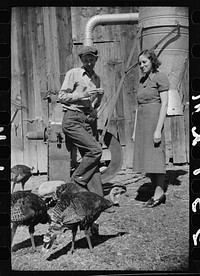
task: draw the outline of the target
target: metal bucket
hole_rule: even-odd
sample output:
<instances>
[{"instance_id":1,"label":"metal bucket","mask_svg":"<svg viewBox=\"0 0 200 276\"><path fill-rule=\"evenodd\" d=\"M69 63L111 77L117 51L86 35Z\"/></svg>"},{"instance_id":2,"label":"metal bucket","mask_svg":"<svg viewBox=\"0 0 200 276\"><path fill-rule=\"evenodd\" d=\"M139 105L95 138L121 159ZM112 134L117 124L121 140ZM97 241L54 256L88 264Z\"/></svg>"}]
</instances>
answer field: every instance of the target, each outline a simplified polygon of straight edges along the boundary
<instances>
[{"instance_id":1,"label":"metal bucket","mask_svg":"<svg viewBox=\"0 0 200 276\"><path fill-rule=\"evenodd\" d=\"M154 50L162 64L159 69L167 74L170 82L170 88L173 92L174 99L177 98L177 104L174 103L174 101L168 104L175 104L175 106L169 106L169 109L174 110L174 115L181 115L182 111L178 111L174 109L180 109L180 97L178 91L178 87L180 83L181 79L181 73L184 69L185 63L188 58L189 46L189 38L188 7L140 7L139 12L139 26L142 27L141 42L142 50L146 49L150 49L153 47L163 38L169 33L179 24L179 28L157 46L155 50ZM177 91L177 95L175 96L176 93L173 91Z\"/></svg>"}]
</instances>

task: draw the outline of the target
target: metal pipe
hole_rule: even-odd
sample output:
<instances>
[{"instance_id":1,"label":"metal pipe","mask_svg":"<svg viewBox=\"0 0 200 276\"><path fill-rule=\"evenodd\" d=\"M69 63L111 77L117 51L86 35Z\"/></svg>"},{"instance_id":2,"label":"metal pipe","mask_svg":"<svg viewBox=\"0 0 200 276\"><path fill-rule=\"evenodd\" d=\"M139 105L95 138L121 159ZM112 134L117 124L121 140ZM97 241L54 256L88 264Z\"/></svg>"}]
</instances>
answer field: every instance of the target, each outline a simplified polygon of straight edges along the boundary
<instances>
[{"instance_id":1,"label":"metal pipe","mask_svg":"<svg viewBox=\"0 0 200 276\"><path fill-rule=\"evenodd\" d=\"M95 27L99 25L109 25L130 24L131 22L138 23L139 15L139 13L123 13L121 14L110 14L96 15L90 18L87 23L85 28L84 41L84 46L92 46L93 44L92 33Z\"/></svg>"}]
</instances>

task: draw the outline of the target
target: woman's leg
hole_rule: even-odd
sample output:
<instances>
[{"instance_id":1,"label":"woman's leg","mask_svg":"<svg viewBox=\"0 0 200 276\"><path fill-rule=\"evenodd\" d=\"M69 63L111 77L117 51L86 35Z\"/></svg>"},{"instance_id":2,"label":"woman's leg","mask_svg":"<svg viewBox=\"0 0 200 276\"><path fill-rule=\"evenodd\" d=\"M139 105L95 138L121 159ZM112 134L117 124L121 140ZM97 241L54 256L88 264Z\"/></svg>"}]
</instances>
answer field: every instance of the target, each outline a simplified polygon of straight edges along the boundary
<instances>
[{"instance_id":1,"label":"woman's leg","mask_svg":"<svg viewBox=\"0 0 200 276\"><path fill-rule=\"evenodd\" d=\"M154 173L149 173L148 175L154 188L156 188L156 176L155 178L156 174Z\"/></svg>"},{"instance_id":2,"label":"woman's leg","mask_svg":"<svg viewBox=\"0 0 200 276\"><path fill-rule=\"evenodd\" d=\"M150 174L150 178L151 178L153 185L155 181L155 187L154 196L152 198L151 197L147 203L145 203L144 207L146 207L150 208L155 207L161 204L161 203L165 203L166 199L166 197L164 193L164 186L165 174L163 173L156 173L154 174Z\"/></svg>"},{"instance_id":3,"label":"woman's leg","mask_svg":"<svg viewBox=\"0 0 200 276\"><path fill-rule=\"evenodd\" d=\"M156 173L155 176L155 181L156 187L153 198L155 200L159 199L164 193L164 186L165 174L163 173Z\"/></svg>"}]
</instances>

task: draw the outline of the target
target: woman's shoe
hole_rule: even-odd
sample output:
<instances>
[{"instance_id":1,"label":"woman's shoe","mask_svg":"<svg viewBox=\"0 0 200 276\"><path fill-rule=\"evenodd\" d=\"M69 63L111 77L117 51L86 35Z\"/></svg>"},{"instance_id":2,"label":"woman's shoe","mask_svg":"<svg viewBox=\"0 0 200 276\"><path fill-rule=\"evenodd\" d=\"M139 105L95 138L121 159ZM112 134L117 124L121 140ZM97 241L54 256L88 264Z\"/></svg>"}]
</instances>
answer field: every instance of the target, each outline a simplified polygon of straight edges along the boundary
<instances>
[{"instance_id":1,"label":"woman's shoe","mask_svg":"<svg viewBox=\"0 0 200 276\"><path fill-rule=\"evenodd\" d=\"M155 207L163 203L164 205L166 201L166 196L164 193L160 198L155 200L152 198L150 198L148 202L144 205L144 207L151 208Z\"/></svg>"},{"instance_id":2,"label":"woman's shoe","mask_svg":"<svg viewBox=\"0 0 200 276\"><path fill-rule=\"evenodd\" d=\"M143 207L148 207L152 205L154 201L152 197L147 201L147 202L143 204Z\"/></svg>"}]
</instances>

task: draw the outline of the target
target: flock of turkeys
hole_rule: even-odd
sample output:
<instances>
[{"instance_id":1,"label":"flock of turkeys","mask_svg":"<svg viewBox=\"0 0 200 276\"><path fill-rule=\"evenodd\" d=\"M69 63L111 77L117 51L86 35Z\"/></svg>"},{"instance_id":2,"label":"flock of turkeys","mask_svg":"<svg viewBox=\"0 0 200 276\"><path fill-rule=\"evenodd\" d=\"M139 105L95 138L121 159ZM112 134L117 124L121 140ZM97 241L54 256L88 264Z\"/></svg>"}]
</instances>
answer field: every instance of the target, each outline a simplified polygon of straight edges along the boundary
<instances>
[{"instance_id":1,"label":"flock of turkeys","mask_svg":"<svg viewBox=\"0 0 200 276\"><path fill-rule=\"evenodd\" d=\"M88 247L92 253L93 249L90 237L92 235L98 235L98 226L95 222L101 214L103 212L113 206L119 204L119 196L127 190L124 186L117 186L112 188L109 195L109 200L87 190L80 190L78 185L70 182L63 184L60 183L51 194L53 198L49 201L46 201L45 197L30 191L25 191L24 189L26 181L32 176L32 169L24 165L16 165L11 170L11 180L13 183L11 198L11 246L18 226L27 226L29 231L33 250L37 249L36 248L34 237L35 226L40 223L43 224L49 223L47 232L43 237L43 245L42 250L46 252L51 248L54 241L59 233L63 233L67 230L72 230L72 240L71 253L74 253L74 245L76 234L78 230L83 230L88 243ZM21 183L23 191L14 191L15 186L17 183ZM48 210L52 208L51 216L48 211Z\"/></svg>"}]
</instances>

